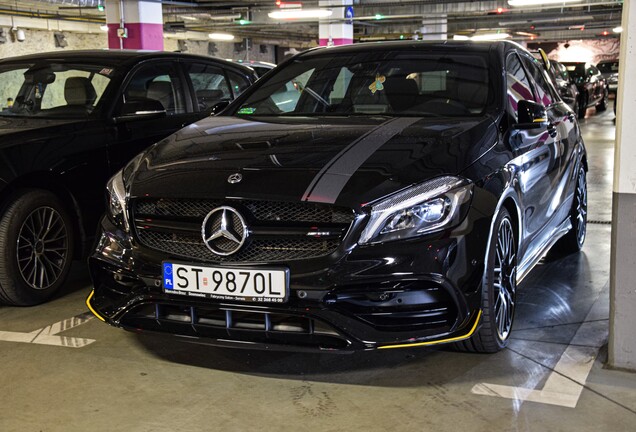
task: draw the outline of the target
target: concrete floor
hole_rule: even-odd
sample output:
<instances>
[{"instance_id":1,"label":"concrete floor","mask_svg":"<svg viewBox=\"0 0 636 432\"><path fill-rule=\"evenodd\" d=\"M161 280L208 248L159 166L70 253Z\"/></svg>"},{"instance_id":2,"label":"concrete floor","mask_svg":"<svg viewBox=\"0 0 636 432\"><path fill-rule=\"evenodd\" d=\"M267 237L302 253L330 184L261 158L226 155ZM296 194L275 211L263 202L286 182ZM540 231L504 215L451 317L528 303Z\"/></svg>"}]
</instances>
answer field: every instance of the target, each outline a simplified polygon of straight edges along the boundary
<instances>
[{"instance_id":1,"label":"concrete floor","mask_svg":"<svg viewBox=\"0 0 636 432\"><path fill-rule=\"evenodd\" d=\"M591 223L583 253L557 260L545 259L521 285L514 333L509 348L495 355L472 355L441 349L413 349L353 354L348 356L258 352L193 345L158 336L140 336L109 327L95 319L86 320L84 300L90 289L85 267L77 265L63 293L51 303L33 308L0 308L0 431L209 431L213 430L402 431L634 431L636 422L636 374L605 369L608 316L609 224ZM589 216L592 221L607 222L611 216L614 116L611 111L594 115L593 108L581 123L589 153Z\"/></svg>"}]
</instances>

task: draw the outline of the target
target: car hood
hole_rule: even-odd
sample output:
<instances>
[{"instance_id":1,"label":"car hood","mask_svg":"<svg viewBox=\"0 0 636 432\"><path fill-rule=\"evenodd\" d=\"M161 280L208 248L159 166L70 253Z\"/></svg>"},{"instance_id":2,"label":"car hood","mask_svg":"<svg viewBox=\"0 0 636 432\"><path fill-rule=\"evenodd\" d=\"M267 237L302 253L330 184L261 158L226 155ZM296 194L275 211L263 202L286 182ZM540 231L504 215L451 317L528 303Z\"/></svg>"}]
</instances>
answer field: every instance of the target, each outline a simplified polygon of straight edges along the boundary
<instances>
[{"instance_id":1,"label":"car hood","mask_svg":"<svg viewBox=\"0 0 636 432\"><path fill-rule=\"evenodd\" d=\"M211 117L191 125L152 147L145 155L131 179L127 179L131 196L149 196L171 198L219 198L228 197L288 201L307 201L333 203L354 208L411 185L445 174L457 174L474 162L492 146L497 138L497 129L490 118L465 118L461 119L404 117L396 118L366 116L339 118L262 117L258 118Z\"/></svg>"},{"instance_id":2,"label":"car hood","mask_svg":"<svg viewBox=\"0 0 636 432\"><path fill-rule=\"evenodd\" d=\"M54 135L63 134L67 134L75 130L86 123L86 119L51 119L23 117L0 116L0 147L5 147L17 144L22 144L29 141L50 138Z\"/></svg>"}]
</instances>

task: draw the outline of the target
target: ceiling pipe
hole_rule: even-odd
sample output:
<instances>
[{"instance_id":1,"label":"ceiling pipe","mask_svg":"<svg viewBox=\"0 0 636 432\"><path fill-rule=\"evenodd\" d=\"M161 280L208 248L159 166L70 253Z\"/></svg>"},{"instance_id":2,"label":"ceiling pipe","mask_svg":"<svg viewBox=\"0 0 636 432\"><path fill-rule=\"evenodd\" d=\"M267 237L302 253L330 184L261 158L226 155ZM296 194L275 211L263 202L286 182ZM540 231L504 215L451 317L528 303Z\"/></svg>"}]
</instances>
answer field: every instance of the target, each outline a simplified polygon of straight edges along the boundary
<instances>
[{"instance_id":1,"label":"ceiling pipe","mask_svg":"<svg viewBox=\"0 0 636 432\"><path fill-rule=\"evenodd\" d=\"M94 7L103 6L105 0L32 0L42 3L47 3L55 5L66 6L89 7Z\"/></svg>"}]
</instances>

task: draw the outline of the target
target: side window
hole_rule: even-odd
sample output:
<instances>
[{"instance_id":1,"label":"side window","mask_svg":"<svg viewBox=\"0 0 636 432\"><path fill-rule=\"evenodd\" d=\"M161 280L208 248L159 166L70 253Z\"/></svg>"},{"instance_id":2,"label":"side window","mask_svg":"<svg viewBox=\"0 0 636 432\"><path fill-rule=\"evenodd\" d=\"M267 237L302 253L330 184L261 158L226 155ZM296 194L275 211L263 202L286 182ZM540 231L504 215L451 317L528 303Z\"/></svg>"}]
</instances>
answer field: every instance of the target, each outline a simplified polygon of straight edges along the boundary
<instances>
[{"instance_id":1,"label":"side window","mask_svg":"<svg viewBox=\"0 0 636 432\"><path fill-rule=\"evenodd\" d=\"M507 89L507 99L508 111L516 122L518 118L517 113L517 108L519 100L534 100L534 96L531 87L530 82L523 68L518 56L515 53L507 57L506 69Z\"/></svg>"},{"instance_id":2,"label":"side window","mask_svg":"<svg viewBox=\"0 0 636 432\"><path fill-rule=\"evenodd\" d=\"M535 102L542 104L547 107L555 102L554 94L549 83L547 81L543 72L543 67L541 67L536 59L531 59L525 56L522 56L524 63L528 71L532 76L534 80L536 93Z\"/></svg>"},{"instance_id":3,"label":"side window","mask_svg":"<svg viewBox=\"0 0 636 432\"><path fill-rule=\"evenodd\" d=\"M246 90L250 86L250 82L244 77L239 74L229 70L228 69L227 74L229 78L233 94L235 98Z\"/></svg>"},{"instance_id":4,"label":"side window","mask_svg":"<svg viewBox=\"0 0 636 432\"><path fill-rule=\"evenodd\" d=\"M156 101L160 103L166 111L167 115L181 114L186 112L184 97L184 87L175 68L171 64L160 63L146 65L136 71L124 91L123 100L123 104L125 105L130 103ZM125 111L121 106L119 112Z\"/></svg>"},{"instance_id":5,"label":"side window","mask_svg":"<svg viewBox=\"0 0 636 432\"><path fill-rule=\"evenodd\" d=\"M224 100L227 101L233 99L233 96L223 70L217 67L209 65L197 63L191 63L186 65L186 71L192 83L195 93L198 110L203 111L209 110L217 103Z\"/></svg>"}]
</instances>

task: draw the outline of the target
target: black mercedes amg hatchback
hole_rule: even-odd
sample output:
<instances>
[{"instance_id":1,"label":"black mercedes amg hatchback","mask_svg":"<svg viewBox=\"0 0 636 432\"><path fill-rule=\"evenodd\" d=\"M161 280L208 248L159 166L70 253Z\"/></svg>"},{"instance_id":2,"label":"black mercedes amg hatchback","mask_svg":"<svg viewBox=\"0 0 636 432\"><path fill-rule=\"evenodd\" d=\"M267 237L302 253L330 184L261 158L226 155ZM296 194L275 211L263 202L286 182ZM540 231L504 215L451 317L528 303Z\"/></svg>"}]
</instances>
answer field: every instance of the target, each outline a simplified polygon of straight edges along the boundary
<instances>
[{"instance_id":1,"label":"black mercedes amg hatchback","mask_svg":"<svg viewBox=\"0 0 636 432\"><path fill-rule=\"evenodd\" d=\"M422 346L451 342L468 351L496 352L507 344L513 323L517 285L552 246L564 253L580 251L586 235L586 153L574 112L562 102L543 68L529 53L515 43L397 42L365 44L311 50L293 57L248 90L219 115L193 124L141 153L111 179L107 187L108 212L101 222L102 235L89 262L94 288L86 302L95 315L109 324L131 330L162 332L223 346L272 349L347 351Z\"/></svg>"}]
</instances>

